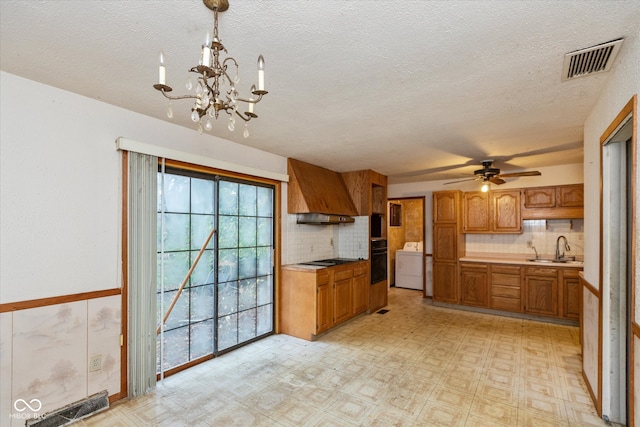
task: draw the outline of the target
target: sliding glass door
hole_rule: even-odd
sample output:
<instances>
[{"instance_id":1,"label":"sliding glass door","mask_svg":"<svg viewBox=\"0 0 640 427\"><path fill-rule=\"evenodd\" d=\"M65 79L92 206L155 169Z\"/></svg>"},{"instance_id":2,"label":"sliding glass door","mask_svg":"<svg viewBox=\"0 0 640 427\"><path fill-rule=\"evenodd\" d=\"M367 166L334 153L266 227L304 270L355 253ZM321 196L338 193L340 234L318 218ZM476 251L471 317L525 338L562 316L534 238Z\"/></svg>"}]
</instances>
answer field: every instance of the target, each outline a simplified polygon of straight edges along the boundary
<instances>
[{"instance_id":1,"label":"sliding glass door","mask_svg":"<svg viewBox=\"0 0 640 427\"><path fill-rule=\"evenodd\" d=\"M273 304L274 271L273 264L274 234L274 187L248 181L171 169L158 174L158 318L161 322L168 309L173 307L157 339L158 353L157 370L166 372L233 348L273 332L274 309ZM208 244L203 247L212 230L216 230ZM199 254L200 258L194 269L193 265ZM193 268L192 275L187 274Z\"/></svg>"}]
</instances>

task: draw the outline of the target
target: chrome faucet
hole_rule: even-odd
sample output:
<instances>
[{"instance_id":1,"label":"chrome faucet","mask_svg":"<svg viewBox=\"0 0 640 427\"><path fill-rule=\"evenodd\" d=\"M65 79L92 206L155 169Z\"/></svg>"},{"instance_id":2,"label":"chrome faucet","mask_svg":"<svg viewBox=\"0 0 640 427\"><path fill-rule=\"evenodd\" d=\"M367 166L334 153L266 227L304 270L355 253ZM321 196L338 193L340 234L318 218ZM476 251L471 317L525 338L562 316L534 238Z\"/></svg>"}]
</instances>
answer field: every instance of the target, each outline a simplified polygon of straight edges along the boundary
<instances>
[{"instance_id":1,"label":"chrome faucet","mask_svg":"<svg viewBox=\"0 0 640 427\"><path fill-rule=\"evenodd\" d=\"M563 250L562 255L560 255L560 240L564 238L564 250L569 251L571 250L570 246L569 246L567 238L562 235L557 238L555 255L555 259L560 259L565 257L565 254Z\"/></svg>"}]
</instances>

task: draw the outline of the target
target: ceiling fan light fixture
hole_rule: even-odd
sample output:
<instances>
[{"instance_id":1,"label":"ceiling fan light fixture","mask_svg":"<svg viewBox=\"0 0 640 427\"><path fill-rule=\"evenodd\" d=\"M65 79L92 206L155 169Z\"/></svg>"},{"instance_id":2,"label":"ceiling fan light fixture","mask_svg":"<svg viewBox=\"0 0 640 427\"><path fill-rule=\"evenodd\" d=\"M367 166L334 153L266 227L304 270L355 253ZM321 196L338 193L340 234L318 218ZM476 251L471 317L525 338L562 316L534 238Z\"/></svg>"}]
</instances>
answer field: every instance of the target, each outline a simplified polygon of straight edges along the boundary
<instances>
[{"instance_id":1,"label":"ceiling fan light fixture","mask_svg":"<svg viewBox=\"0 0 640 427\"><path fill-rule=\"evenodd\" d=\"M490 189L490 182L488 181L484 181L482 186L481 189L482 192L488 192Z\"/></svg>"}]
</instances>

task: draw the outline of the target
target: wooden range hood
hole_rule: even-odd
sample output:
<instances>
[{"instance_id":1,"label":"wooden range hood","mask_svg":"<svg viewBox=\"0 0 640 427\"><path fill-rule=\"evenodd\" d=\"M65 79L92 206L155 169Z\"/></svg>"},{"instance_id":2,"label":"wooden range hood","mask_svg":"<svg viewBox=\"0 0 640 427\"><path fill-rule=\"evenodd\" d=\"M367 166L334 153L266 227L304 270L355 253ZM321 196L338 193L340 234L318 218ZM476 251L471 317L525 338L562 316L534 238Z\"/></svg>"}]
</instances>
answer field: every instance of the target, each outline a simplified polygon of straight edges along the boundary
<instances>
[{"instance_id":1,"label":"wooden range hood","mask_svg":"<svg viewBox=\"0 0 640 427\"><path fill-rule=\"evenodd\" d=\"M288 213L294 214L299 213L314 213L340 215L357 215L357 211L341 176L337 172L294 159L288 158L288 170L289 178L287 198L288 202Z\"/></svg>"}]
</instances>

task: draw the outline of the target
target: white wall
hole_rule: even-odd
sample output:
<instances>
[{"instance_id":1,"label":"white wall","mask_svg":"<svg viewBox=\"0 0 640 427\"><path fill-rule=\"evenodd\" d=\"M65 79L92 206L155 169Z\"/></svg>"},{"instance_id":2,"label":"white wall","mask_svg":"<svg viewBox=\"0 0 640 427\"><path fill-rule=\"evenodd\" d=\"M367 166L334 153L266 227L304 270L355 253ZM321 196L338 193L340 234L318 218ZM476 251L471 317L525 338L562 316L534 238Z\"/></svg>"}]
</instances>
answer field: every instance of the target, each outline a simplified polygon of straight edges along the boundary
<instances>
[{"instance_id":1,"label":"white wall","mask_svg":"<svg viewBox=\"0 0 640 427\"><path fill-rule=\"evenodd\" d=\"M593 286L601 290L601 295L605 295L608 290L602 289L599 280L600 269L599 264L599 255L600 237L598 232L600 225L600 137L633 95L640 93L640 31L626 38L619 58L614 65L610 81L592 110L584 125L584 153L585 199L585 229L595 231L585 234L585 266L584 271L585 279ZM591 390L597 391L597 347L589 350L595 354L585 354L583 368L590 381ZM603 415L609 416L613 402L608 384L608 376L603 371L603 388L602 399ZM588 323L583 332L586 340L597 343L598 337L597 323ZM589 318L598 316L598 307L586 300L591 295L585 295L583 316ZM606 339L603 339L603 366L609 366L611 362L610 357L611 351ZM638 200L636 197L635 224L640 224ZM603 336L607 336L608 320L605 318ZM636 270L635 284L640 283L640 270ZM636 383L635 395L640 397L640 384ZM640 240L636 240L635 247L640 248ZM638 118L634 117L635 126L637 127ZM636 183L640 182L640 176L636 176ZM636 301L640 301L640 295L636 294ZM640 239L640 235L636 234L636 239ZM634 163L638 165L638 157Z\"/></svg>"},{"instance_id":2,"label":"white wall","mask_svg":"<svg viewBox=\"0 0 640 427\"><path fill-rule=\"evenodd\" d=\"M286 174L286 158L237 144L106 104L2 72L0 76L1 95L0 114L0 148L1 222L0 303L4 303L119 287L121 283L120 258L121 188L121 156L115 149L115 138L122 136L138 141L206 156L260 169Z\"/></svg>"}]
</instances>

